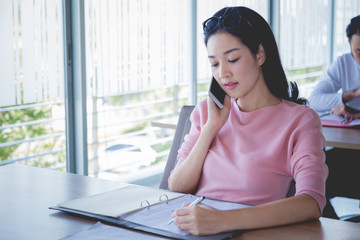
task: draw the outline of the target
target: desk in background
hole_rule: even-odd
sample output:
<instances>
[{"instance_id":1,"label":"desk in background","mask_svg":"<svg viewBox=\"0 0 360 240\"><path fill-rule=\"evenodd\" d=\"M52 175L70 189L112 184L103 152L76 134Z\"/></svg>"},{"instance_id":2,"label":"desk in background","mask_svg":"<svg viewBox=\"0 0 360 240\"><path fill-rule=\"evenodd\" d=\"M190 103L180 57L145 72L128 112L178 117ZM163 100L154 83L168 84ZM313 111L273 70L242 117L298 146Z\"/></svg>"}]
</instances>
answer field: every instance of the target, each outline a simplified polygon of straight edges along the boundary
<instances>
[{"instance_id":1,"label":"desk in background","mask_svg":"<svg viewBox=\"0 0 360 240\"><path fill-rule=\"evenodd\" d=\"M323 127L323 133L325 137L326 141L326 145L332 147L340 148L355 149L360 150L360 129L358 128L350 128L330 127Z\"/></svg>"},{"instance_id":2,"label":"desk in background","mask_svg":"<svg viewBox=\"0 0 360 240\"><path fill-rule=\"evenodd\" d=\"M178 120L178 119L177 115L176 117L166 118L161 119L152 121L151 124L152 126L156 127L172 129L176 129Z\"/></svg>"},{"instance_id":3,"label":"desk in background","mask_svg":"<svg viewBox=\"0 0 360 240\"><path fill-rule=\"evenodd\" d=\"M0 167L0 237L7 240L18 239L44 239L48 240L61 238L86 229L96 223L95 220L48 209L48 207L53 206L61 202L102 192L113 190L124 185L122 184L110 181L51 170L24 166L22 165L15 164ZM290 239L294 240L311 239L333 240L344 239L358 239L360 235L360 224L324 218L319 218L321 220L286 226L264 229L247 231L233 239L242 240L258 240L267 239L286 240Z\"/></svg>"},{"instance_id":4,"label":"desk in background","mask_svg":"<svg viewBox=\"0 0 360 240\"><path fill-rule=\"evenodd\" d=\"M351 128L329 127L323 127L323 133L325 137L326 141L326 146L339 148L356 149L360 150L360 128ZM172 117L174 118L169 118L158 120L152 122L152 126L163 128L176 129L177 123L177 117Z\"/></svg>"}]
</instances>

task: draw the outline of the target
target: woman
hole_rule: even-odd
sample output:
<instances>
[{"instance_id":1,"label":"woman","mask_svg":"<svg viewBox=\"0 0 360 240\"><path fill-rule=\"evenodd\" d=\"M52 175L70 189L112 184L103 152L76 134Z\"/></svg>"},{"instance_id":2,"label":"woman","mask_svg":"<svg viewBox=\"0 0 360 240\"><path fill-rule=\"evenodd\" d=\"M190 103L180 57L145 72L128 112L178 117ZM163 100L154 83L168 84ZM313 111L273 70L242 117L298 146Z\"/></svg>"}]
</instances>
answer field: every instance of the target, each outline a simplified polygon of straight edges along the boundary
<instances>
[{"instance_id":1,"label":"woman","mask_svg":"<svg viewBox=\"0 0 360 240\"><path fill-rule=\"evenodd\" d=\"M253 205L253 207L239 210L218 211L201 204L176 210L173 216L175 222L179 228L195 235L204 235L239 229L260 228L292 223L319 218L326 201L324 196L325 182L327 175L323 149L325 141L322 133L320 121L316 113L304 105L305 99L299 99L296 85L292 84L292 93L289 97L289 87L280 61L276 43L270 28L262 17L250 9L243 7L230 7L219 10L214 16L203 23L206 45L213 75L217 81L227 94L223 109L218 108L209 98L198 103L191 116L192 127L178 153L178 163L169 179L170 190L199 195L211 198ZM292 180L296 181L296 193L293 197L285 198Z\"/></svg>"}]
</instances>

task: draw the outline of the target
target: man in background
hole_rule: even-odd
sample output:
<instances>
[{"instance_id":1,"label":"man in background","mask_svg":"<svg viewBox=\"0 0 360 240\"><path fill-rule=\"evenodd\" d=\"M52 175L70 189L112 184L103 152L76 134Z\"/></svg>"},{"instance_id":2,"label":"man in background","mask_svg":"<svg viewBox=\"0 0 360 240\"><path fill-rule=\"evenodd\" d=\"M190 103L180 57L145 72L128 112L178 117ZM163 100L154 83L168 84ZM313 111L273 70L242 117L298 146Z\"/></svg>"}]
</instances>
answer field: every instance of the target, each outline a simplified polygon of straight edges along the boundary
<instances>
[{"instance_id":1,"label":"man in background","mask_svg":"<svg viewBox=\"0 0 360 240\"><path fill-rule=\"evenodd\" d=\"M353 18L346 29L346 34L352 51L341 56L331 65L326 74L313 91L309 99L309 104L316 112L329 112L343 118L352 119L360 118L360 106L355 106L355 110L350 103L354 103L360 104L360 15ZM323 212L323 216L333 218L338 218L338 217L329 201L332 197L339 196L360 199L360 150L334 148L326 151L326 163L329 168L329 175L326 184L326 190L327 204ZM357 220L360 221L360 215Z\"/></svg>"}]
</instances>

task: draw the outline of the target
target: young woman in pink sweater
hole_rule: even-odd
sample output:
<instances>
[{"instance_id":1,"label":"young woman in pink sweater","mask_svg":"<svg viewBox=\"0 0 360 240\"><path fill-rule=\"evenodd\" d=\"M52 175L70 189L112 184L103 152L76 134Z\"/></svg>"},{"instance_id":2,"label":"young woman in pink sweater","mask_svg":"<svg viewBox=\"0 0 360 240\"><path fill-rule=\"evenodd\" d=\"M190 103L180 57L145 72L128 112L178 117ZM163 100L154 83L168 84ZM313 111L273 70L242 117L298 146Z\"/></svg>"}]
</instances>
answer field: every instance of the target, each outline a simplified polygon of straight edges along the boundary
<instances>
[{"instance_id":1,"label":"young woman in pink sweater","mask_svg":"<svg viewBox=\"0 0 360 240\"><path fill-rule=\"evenodd\" d=\"M243 7L227 7L219 11L203 23L203 27L208 55L214 77L226 93L224 108L220 110L209 98L200 102L195 108L191 117L192 127L179 151L178 162L169 179L170 190L218 199L252 205L253 207L238 210L218 211L199 204L195 206L179 209L172 215L178 227L195 235L205 235L234 230L260 228L293 223L319 218L326 202L325 197L325 181L328 173L323 150L325 142L319 117L313 110L303 104L307 101L298 97L297 85L293 84L289 85L282 67L276 43L270 27L260 15L250 9ZM296 182L296 191L294 196L286 198L292 180Z\"/></svg>"}]
</instances>

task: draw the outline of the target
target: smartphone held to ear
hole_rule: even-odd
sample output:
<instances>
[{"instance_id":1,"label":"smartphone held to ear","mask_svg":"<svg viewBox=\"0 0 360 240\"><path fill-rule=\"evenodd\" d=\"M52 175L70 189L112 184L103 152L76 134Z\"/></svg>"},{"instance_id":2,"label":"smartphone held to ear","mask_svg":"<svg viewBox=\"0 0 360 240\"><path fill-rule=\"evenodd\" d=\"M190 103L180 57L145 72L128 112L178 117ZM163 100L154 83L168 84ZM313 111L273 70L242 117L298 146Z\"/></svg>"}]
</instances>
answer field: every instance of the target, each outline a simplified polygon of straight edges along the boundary
<instances>
[{"instance_id":1,"label":"smartphone held to ear","mask_svg":"<svg viewBox=\"0 0 360 240\"><path fill-rule=\"evenodd\" d=\"M223 90L215 79L214 76L211 81L209 91L209 95L210 97L219 108L222 109L224 104L225 96L226 94L224 90Z\"/></svg>"}]
</instances>

